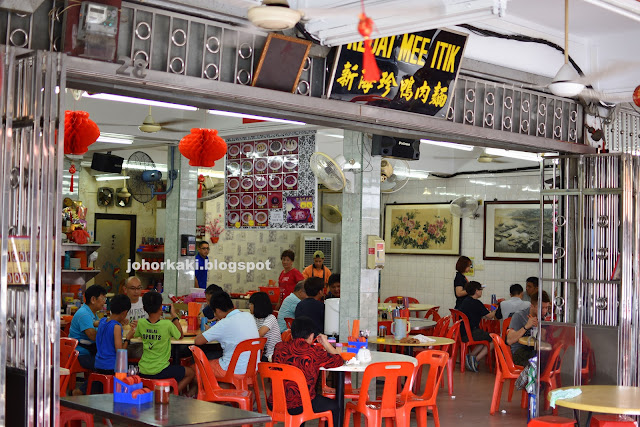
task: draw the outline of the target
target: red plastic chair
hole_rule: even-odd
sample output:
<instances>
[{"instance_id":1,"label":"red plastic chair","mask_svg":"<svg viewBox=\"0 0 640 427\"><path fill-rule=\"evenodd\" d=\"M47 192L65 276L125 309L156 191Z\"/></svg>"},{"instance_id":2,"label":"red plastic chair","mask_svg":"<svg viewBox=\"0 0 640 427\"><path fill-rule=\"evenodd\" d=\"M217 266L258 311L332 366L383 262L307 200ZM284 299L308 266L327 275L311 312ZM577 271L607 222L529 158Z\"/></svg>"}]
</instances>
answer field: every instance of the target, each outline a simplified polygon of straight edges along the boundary
<instances>
[{"instance_id":1,"label":"red plastic chair","mask_svg":"<svg viewBox=\"0 0 640 427\"><path fill-rule=\"evenodd\" d=\"M444 316L446 317L442 317L438 320L437 321L435 326L432 331L433 335L431 336L441 337L445 336L446 333L449 327L450 319L451 321L451 316Z\"/></svg>"},{"instance_id":2,"label":"red plastic chair","mask_svg":"<svg viewBox=\"0 0 640 427\"><path fill-rule=\"evenodd\" d=\"M204 352L198 346L190 346L189 348L192 352L195 363L195 369L198 386L198 392L197 399L210 402L225 402L236 403L240 409L251 411L251 393L245 390L225 389L221 388L215 377L213 370Z\"/></svg>"},{"instance_id":3,"label":"red plastic chair","mask_svg":"<svg viewBox=\"0 0 640 427\"><path fill-rule=\"evenodd\" d=\"M414 369L413 362L380 362L368 365L365 370L362 379L359 398L356 402L347 402L344 426L349 425L351 414L354 414L354 426L361 426L361 415L365 416L367 426L382 426L382 418L396 418L396 425L409 425L400 423L403 418L402 407L406 401L411 386ZM368 391L372 382L376 385L377 378L385 380L381 399L370 399ZM407 379L398 399L396 387L403 377Z\"/></svg>"},{"instance_id":4,"label":"red plastic chair","mask_svg":"<svg viewBox=\"0 0 640 427\"><path fill-rule=\"evenodd\" d=\"M256 367L267 340L266 338L256 338L243 341L236 346L227 370L225 376L216 378L218 382L233 384L236 389L250 391L251 386L253 389L253 396L257 404L258 412L262 412L262 409L259 394L259 387L256 375ZM240 355L248 351L250 355L245 374L235 374L234 372Z\"/></svg>"},{"instance_id":5,"label":"red plastic chair","mask_svg":"<svg viewBox=\"0 0 640 427\"><path fill-rule=\"evenodd\" d=\"M511 354L510 348L497 334L490 334L494 344L494 349L497 361L497 366L490 412L492 416L499 408L503 385L506 380L511 380L508 396L508 401L511 402L515 382L524 368L518 365L514 365ZM521 404L522 408L526 408L527 398L526 390L522 390L522 397Z\"/></svg>"},{"instance_id":6,"label":"red plastic chair","mask_svg":"<svg viewBox=\"0 0 640 427\"><path fill-rule=\"evenodd\" d=\"M559 387L558 382L557 381L560 375L562 358L560 357L560 353L563 349L563 345L556 345L547 361L540 377L541 388L544 386L545 390L544 394L541 390L541 395L545 397L545 410L549 410L549 399L546 399L547 394L551 391ZM554 416L557 411L554 409Z\"/></svg>"},{"instance_id":7,"label":"red plastic chair","mask_svg":"<svg viewBox=\"0 0 640 427\"><path fill-rule=\"evenodd\" d=\"M358 388L354 388L352 384L350 372L346 372L345 375L344 398L349 399L359 399L360 389ZM336 392L335 388L330 387L327 385L326 378L328 374L328 371L322 369L321 373L322 383L321 392L322 396L333 399L337 398L336 397Z\"/></svg>"},{"instance_id":8,"label":"red plastic chair","mask_svg":"<svg viewBox=\"0 0 640 427\"><path fill-rule=\"evenodd\" d=\"M590 426L593 427L637 427L637 423L631 418L623 415L599 414L594 414L591 419Z\"/></svg>"},{"instance_id":9,"label":"red plastic chair","mask_svg":"<svg viewBox=\"0 0 640 427\"><path fill-rule=\"evenodd\" d=\"M86 394L88 395L92 394L92 388L93 382L98 382L102 384L103 390L101 394L113 393L113 375L106 375L92 372L88 378Z\"/></svg>"},{"instance_id":10,"label":"red plastic chair","mask_svg":"<svg viewBox=\"0 0 640 427\"><path fill-rule=\"evenodd\" d=\"M60 407L60 426L64 426L71 425L70 423L73 421L83 421L86 423L86 427L94 427L94 420L91 414L63 407Z\"/></svg>"},{"instance_id":11,"label":"red plastic chair","mask_svg":"<svg viewBox=\"0 0 640 427\"><path fill-rule=\"evenodd\" d=\"M513 317L509 317L505 319L503 319L502 326L502 330L501 337L506 343L507 334L512 318Z\"/></svg>"},{"instance_id":12,"label":"red plastic chair","mask_svg":"<svg viewBox=\"0 0 640 427\"><path fill-rule=\"evenodd\" d=\"M427 318L432 317L432 321L433 320L437 322L441 317L438 312L438 311L440 307L438 306L434 307L433 307L427 311L424 317L425 319L429 319Z\"/></svg>"},{"instance_id":13,"label":"red plastic chair","mask_svg":"<svg viewBox=\"0 0 640 427\"><path fill-rule=\"evenodd\" d=\"M271 380L271 388L273 400L273 409L267 408L267 414L271 417L273 422L265 424L268 426L273 427L276 422L283 422L286 427L292 427L301 425L301 423L315 419L320 419L320 425L324 427L324 422L328 421L329 427L333 427L333 416L331 411L327 411L316 413L312 410L311 400L307 383L303 373L298 367L288 365L262 362L258 366L258 370L261 377L266 400L267 396L267 388L265 384L266 379ZM285 385L285 381L292 382L296 385L299 391L302 402L303 413L297 415L292 415L288 413L287 406L287 397Z\"/></svg>"},{"instance_id":14,"label":"red plastic chair","mask_svg":"<svg viewBox=\"0 0 640 427\"><path fill-rule=\"evenodd\" d=\"M286 329L281 335L281 339L283 342L287 342L292 340L292 336L291 331L290 329Z\"/></svg>"},{"instance_id":15,"label":"red plastic chair","mask_svg":"<svg viewBox=\"0 0 640 427\"><path fill-rule=\"evenodd\" d=\"M82 367L79 363L77 358L68 366L64 364L63 359L67 361L71 352L76 351L78 343L77 339L65 337L60 338L60 349L61 359L60 361L61 367L64 367L70 370L69 380L68 382L68 386L72 391L75 387L77 373L89 373L92 372Z\"/></svg>"},{"instance_id":16,"label":"red plastic chair","mask_svg":"<svg viewBox=\"0 0 640 427\"><path fill-rule=\"evenodd\" d=\"M294 318L287 317L284 319L287 327L287 329L291 329L291 325L294 319Z\"/></svg>"},{"instance_id":17,"label":"red plastic chair","mask_svg":"<svg viewBox=\"0 0 640 427\"><path fill-rule=\"evenodd\" d=\"M576 421L573 419L563 417L553 416L544 416L535 418L530 421L527 426L530 427L575 427Z\"/></svg>"},{"instance_id":18,"label":"red plastic chair","mask_svg":"<svg viewBox=\"0 0 640 427\"><path fill-rule=\"evenodd\" d=\"M468 341L466 343L461 337L460 342L460 358L461 372L465 372L465 358L470 348L476 345L482 345L486 346L488 351L486 364L491 368L492 365L491 360L492 360L490 342L484 341L474 341L472 337L468 319L464 313L455 309L450 309L454 321L462 320Z\"/></svg>"},{"instance_id":19,"label":"red plastic chair","mask_svg":"<svg viewBox=\"0 0 640 427\"><path fill-rule=\"evenodd\" d=\"M398 412L397 426L408 426L412 409L416 409L416 419L418 427L427 427L427 408L432 411L435 423L435 427L440 427L436 399L440 382L449 357L447 353L443 351L433 350L428 350L422 352L416 356L418 364L414 371L414 378L416 378L426 364L429 368L428 375L423 392L419 395L415 394L409 389L406 395L401 396L401 401L405 402ZM414 389L418 390L420 386L420 382L414 383Z\"/></svg>"},{"instance_id":20,"label":"red plastic chair","mask_svg":"<svg viewBox=\"0 0 640 427\"><path fill-rule=\"evenodd\" d=\"M384 300L384 303L395 302L397 302L398 298L405 298L401 296L391 296L393 297L389 297ZM416 298L410 297L408 297L410 305L411 304L419 304L419 302Z\"/></svg>"}]
</instances>

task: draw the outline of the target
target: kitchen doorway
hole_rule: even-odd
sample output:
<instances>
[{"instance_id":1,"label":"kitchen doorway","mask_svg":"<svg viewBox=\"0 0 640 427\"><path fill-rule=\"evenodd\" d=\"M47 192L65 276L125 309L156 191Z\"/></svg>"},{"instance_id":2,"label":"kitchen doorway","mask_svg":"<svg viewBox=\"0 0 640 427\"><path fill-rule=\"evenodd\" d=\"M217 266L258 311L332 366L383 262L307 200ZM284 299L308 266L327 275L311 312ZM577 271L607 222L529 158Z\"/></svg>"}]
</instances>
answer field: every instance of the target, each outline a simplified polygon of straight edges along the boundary
<instances>
[{"instance_id":1,"label":"kitchen doorway","mask_svg":"<svg viewBox=\"0 0 640 427\"><path fill-rule=\"evenodd\" d=\"M95 278L95 283L104 287L108 292L119 293L126 279L135 273L127 273L128 261L135 262L136 215L125 215L96 213L94 231L96 240L101 244L95 264L95 268L102 271Z\"/></svg>"}]
</instances>

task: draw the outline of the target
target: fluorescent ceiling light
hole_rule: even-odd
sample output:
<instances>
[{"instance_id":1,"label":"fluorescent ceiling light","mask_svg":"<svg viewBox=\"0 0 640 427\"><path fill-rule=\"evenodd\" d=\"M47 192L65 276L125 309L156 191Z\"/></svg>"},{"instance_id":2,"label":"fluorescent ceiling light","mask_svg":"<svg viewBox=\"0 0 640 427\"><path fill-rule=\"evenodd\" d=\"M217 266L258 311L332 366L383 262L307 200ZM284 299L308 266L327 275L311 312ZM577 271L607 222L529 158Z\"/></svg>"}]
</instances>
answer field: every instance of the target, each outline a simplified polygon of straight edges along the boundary
<instances>
[{"instance_id":1,"label":"fluorescent ceiling light","mask_svg":"<svg viewBox=\"0 0 640 427\"><path fill-rule=\"evenodd\" d=\"M85 91L82 96L91 99L96 99L112 101L129 103L157 107L168 108L182 110L193 111L197 111L197 107L178 104L156 101L110 94L101 93L99 94L90 95Z\"/></svg>"},{"instance_id":2,"label":"fluorescent ceiling light","mask_svg":"<svg viewBox=\"0 0 640 427\"><path fill-rule=\"evenodd\" d=\"M429 175L429 172L421 170L410 170L409 175L410 179L427 179Z\"/></svg>"},{"instance_id":3,"label":"fluorescent ceiling light","mask_svg":"<svg viewBox=\"0 0 640 427\"><path fill-rule=\"evenodd\" d=\"M301 125L306 125L306 123L298 121L294 121L282 119L245 114L225 111L213 110L208 110L208 113L214 115L233 117L244 118L258 120L268 121L288 124Z\"/></svg>"},{"instance_id":4,"label":"fluorescent ceiling light","mask_svg":"<svg viewBox=\"0 0 640 427\"><path fill-rule=\"evenodd\" d=\"M130 178L129 176L117 175L107 175L105 176L99 176L95 178L97 182L98 181L118 180L126 179L125 180Z\"/></svg>"},{"instance_id":5,"label":"fluorescent ceiling light","mask_svg":"<svg viewBox=\"0 0 640 427\"><path fill-rule=\"evenodd\" d=\"M224 171L220 171L203 169L198 169L198 174L206 177L219 178L224 178L225 176Z\"/></svg>"},{"instance_id":6,"label":"fluorescent ceiling light","mask_svg":"<svg viewBox=\"0 0 640 427\"><path fill-rule=\"evenodd\" d=\"M485 151L486 155L505 157L518 159L527 161L536 162L540 162L541 160L540 155L535 153L507 150L492 148L486 148Z\"/></svg>"},{"instance_id":7,"label":"fluorescent ceiling light","mask_svg":"<svg viewBox=\"0 0 640 427\"><path fill-rule=\"evenodd\" d=\"M618 14L622 15L640 22L640 10L636 4L632 1L618 0L584 0L587 2L606 9Z\"/></svg>"},{"instance_id":8,"label":"fluorescent ceiling light","mask_svg":"<svg viewBox=\"0 0 640 427\"><path fill-rule=\"evenodd\" d=\"M422 143L449 148L456 149L464 151L472 151L475 147L468 145L452 143L451 142L437 141L425 139L421 139L420 142Z\"/></svg>"},{"instance_id":9,"label":"fluorescent ceiling light","mask_svg":"<svg viewBox=\"0 0 640 427\"><path fill-rule=\"evenodd\" d=\"M133 137L129 135L116 134L106 133L101 133L100 137L96 141L96 142L116 144L133 144Z\"/></svg>"}]
</instances>

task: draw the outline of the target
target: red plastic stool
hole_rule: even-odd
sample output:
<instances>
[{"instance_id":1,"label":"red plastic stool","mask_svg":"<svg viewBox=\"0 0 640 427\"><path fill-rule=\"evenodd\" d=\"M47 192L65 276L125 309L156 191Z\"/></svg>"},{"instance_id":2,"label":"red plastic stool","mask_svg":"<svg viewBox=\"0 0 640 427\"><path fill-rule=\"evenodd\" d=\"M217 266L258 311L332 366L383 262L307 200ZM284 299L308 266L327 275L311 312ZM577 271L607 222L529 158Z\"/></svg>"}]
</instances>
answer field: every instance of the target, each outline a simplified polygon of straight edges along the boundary
<instances>
[{"instance_id":1,"label":"red plastic stool","mask_svg":"<svg viewBox=\"0 0 640 427\"><path fill-rule=\"evenodd\" d=\"M554 416L543 416L531 420L528 424L528 427L546 427L550 426L561 427L575 427L576 421L572 419L564 417Z\"/></svg>"},{"instance_id":2,"label":"red plastic stool","mask_svg":"<svg viewBox=\"0 0 640 427\"><path fill-rule=\"evenodd\" d=\"M64 427L69 423L70 426L72 421L84 421L87 427L94 427L94 422L93 417L91 414L67 408L61 407L60 410L60 425Z\"/></svg>"},{"instance_id":3,"label":"red plastic stool","mask_svg":"<svg viewBox=\"0 0 640 427\"><path fill-rule=\"evenodd\" d=\"M143 387L146 387L154 391L156 383L157 382L169 383L169 384L173 391L173 394L178 395L178 386L177 382L175 378L161 379L150 379L142 378Z\"/></svg>"},{"instance_id":4,"label":"red plastic stool","mask_svg":"<svg viewBox=\"0 0 640 427\"><path fill-rule=\"evenodd\" d=\"M180 358L180 366L187 367L189 367L193 365L193 361L192 357L184 357Z\"/></svg>"},{"instance_id":5,"label":"red plastic stool","mask_svg":"<svg viewBox=\"0 0 640 427\"><path fill-rule=\"evenodd\" d=\"M103 388L102 394L113 393L113 375L107 375L96 373L95 372L90 374L88 379L87 386L86 394L88 395L92 394L91 389L92 391L92 383L97 382L101 383Z\"/></svg>"},{"instance_id":6,"label":"red plastic stool","mask_svg":"<svg viewBox=\"0 0 640 427\"><path fill-rule=\"evenodd\" d=\"M637 427L637 424L632 418L621 415L598 414L594 414L591 419L591 427L612 427L616 426Z\"/></svg>"}]
</instances>

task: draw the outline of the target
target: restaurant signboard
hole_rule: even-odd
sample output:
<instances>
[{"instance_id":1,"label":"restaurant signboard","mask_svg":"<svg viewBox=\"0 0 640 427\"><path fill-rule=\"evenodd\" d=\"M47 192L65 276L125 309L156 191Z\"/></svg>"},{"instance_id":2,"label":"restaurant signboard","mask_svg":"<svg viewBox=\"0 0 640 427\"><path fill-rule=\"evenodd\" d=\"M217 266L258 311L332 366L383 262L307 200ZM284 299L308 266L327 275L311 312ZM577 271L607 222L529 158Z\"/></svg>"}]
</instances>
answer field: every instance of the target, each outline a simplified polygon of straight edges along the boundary
<instances>
[{"instance_id":1,"label":"restaurant signboard","mask_svg":"<svg viewBox=\"0 0 640 427\"><path fill-rule=\"evenodd\" d=\"M434 29L412 33L379 38L372 41L372 50L376 58L381 77L378 81L370 82L363 80L362 71L364 42L352 43L341 46L337 54L329 89L329 98L434 116L445 117L450 97L453 91L466 44L467 35L449 30Z\"/></svg>"}]
</instances>

